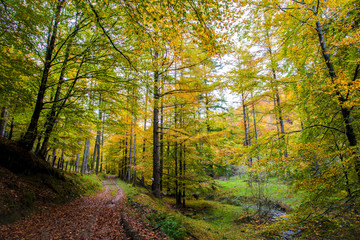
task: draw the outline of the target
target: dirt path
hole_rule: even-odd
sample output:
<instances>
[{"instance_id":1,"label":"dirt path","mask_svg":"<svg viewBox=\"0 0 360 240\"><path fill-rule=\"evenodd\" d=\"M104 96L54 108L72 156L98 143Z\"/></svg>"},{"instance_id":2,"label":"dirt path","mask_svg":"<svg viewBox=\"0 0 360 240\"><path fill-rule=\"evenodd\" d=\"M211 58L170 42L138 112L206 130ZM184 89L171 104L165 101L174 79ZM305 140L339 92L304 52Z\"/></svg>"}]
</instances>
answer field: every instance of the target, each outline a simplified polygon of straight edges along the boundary
<instances>
[{"instance_id":1,"label":"dirt path","mask_svg":"<svg viewBox=\"0 0 360 240\"><path fill-rule=\"evenodd\" d=\"M121 223L121 214L123 206L122 200L123 192L113 179L106 179L104 182L105 189L99 195L90 197L84 197L50 210L45 210L39 213L23 219L13 224L0 227L0 239L128 239L125 231Z\"/></svg>"}]
</instances>

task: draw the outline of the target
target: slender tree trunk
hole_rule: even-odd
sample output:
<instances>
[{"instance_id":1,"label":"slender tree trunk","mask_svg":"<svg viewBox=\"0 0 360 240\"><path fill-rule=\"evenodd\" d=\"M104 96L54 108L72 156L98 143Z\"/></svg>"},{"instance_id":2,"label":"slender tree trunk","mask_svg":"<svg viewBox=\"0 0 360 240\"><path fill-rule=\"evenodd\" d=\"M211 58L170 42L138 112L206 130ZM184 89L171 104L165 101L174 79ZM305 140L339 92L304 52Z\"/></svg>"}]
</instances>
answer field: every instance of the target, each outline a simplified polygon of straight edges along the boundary
<instances>
[{"instance_id":1,"label":"slender tree trunk","mask_svg":"<svg viewBox=\"0 0 360 240\"><path fill-rule=\"evenodd\" d=\"M96 160L97 146L96 141L97 143L97 138L96 136L94 147L94 152L92 158L90 169L91 173L95 172L94 171L95 162Z\"/></svg>"},{"instance_id":2,"label":"slender tree trunk","mask_svg":"<svg viewBox=\"0 0 360 240\"><path fill-rule=\"evenodd\" d=\"M42 76L39 88L36 102L35 107L30 123L26 132L20 141L20 143L26 150L30 151L33 147L37 134L37 127L40 116L43 106L43 101L45 94L47 86L47 82L51 66L53 53L57 36L58 27L60 20L60 16L63 4L64 4L65 0L59 0L56 8L54 22L52 29L51 36L48 36L50 40L46 50L46 54L45 59Z\"/></svg>"},{"instance_id":3,"label":"slender tree trunk","mask_svg":"<svg viewBox=\"0 0 360 240\"><path fill-rule=\"evenodd\" d=\"M185 182L186 178L186 147L184 143L183 148L183 188L182 199L183 201L182 205L184 209L186 206L185 198L186 196L186 189L185 191L186 185L186 180Z\"/></svg>"},{"instance_id":4,"label":"slender tree trunk","mask_svg":"<svg viewBox=\"0 0 360 240\"><path fill-rule=\"evenodd\" d=\"M56 159L56 148L53 149L52 158L52 167L54 167Z\"/></svg>"},{"instance_id":5,"label":"slender tree trunk","mask_svg":"<svg viewBox=\"0 0 360 240\"><path fill-rule=\"evenodd\" d=\"M127 171L126 170L128 159L127 160L128 154L128 146L127 133L126 131L125 138L125 144L124 155L125 153L124 159L124 163L122 167L123 176L123 180L126 180L126 175Z\"/></svg>"},{"instance_id":6,"label":"slender tree trunk","mask_svg":"<svg viewBox=\"0 0 360 240\"><path fill-rule=\"evenodd\" d=\"M357 145L357 140L355 132L352 124L351 117L351 108L344 106L347 101L347 98L343 96L335 84L335 92L339 102L341 113L345 127L345 134L349 144L353 149L352 156L356 156L355 165L355 169L358 179L359 184L360 182L360 158L358 155L358 150L356 149ZM337 76L329 52L326 45L325 39L320 21L316 21L316 30L318 34L319 43L322 51L322 55L324 60L327 67L328 72L331 78L332 83L333 85ZM314 15L317 17L317 14ZM356 80L356 77L353 78Z\"/></svg>"},{"instance_id":7,"label":"slender tree trunk","mask_svg":"<svg viewBox=\"0 0 360 240\"><path fill-rule=\"evenodd\" d=\"M79 164L79 155L81 154L77 153L75 167L75 172L79 171L78 170Z\"/></svg>"},{"instance_id":8,"label":"slender tree trunk","mask_svg":"<svg viewBox=\"0 0 360 240\"><path fill-rule=\"evenodd\" d=\"M99 103L98 107L99 111L99 115L98 119L99 121L97 124L96 138L94 151L94 155L92 167L95 163L95 172L97 175L99 171L100 153L101 140L103 119L102 115L101 106L101 93L99 96Z\"/></svg>"},{"instance_id":9,"label":"slender tree trunk","mask_svg":"<svg viewBox=\"0 0 360 240\"><path fill-rule=\"evenodd\" d=\"M101 130L102 128L101 133L101 149L100 153L101 157L100 168L100 172L104 171L103 170L103 149L102 151L104 144L104 124L106 117L105 112L102 117L102 126Z\"/></svg>"},{"instance_id":10,"label":"slender tree trunk","mask_svg":"<svg viewBox=\"0 0 360 240\"><path fill-rule=\"evenodd\" d=\"M256 117L255 110L255 106L256 105L252 104L252 111L254 126L254 130L255 144L257 144L258 136L257 126ZM257 158L259 161L258 149L257 151Z\"/></svg>"},{"instance_id":11,"label":"slender tree trunk","mask_svg":"<svg viewBox=\"0 0 360 240\"><path fill-rule=\"evenodd\" d=\"M174 162L175 166L173 167L175 167L174 172L175 170L175 191L176 205L179 206L180 202L179 204L178 191L179 187L178 174L178 144L176 140L175 139L174 154Z\"/></svg>"},{"instance_id":12,"label":"slender tree trunk","mask_svg":"<svg viewBox=\"0 0 360 240\"><path fill-rule=\"evenodd\" d=\"M153 176L152 191L155 197L160 198L160 174L159 153L159 100L159 76L159 72L155 70L154 75L154 97L153 118Z\"/></svg>"},{"instance_id":13,"label":"slender tree trunk","mask_svg":"<svg viewBox=\"0 0 360 240\"><path fill-rule=\"evenodd\" d=\"M66 173L69 163L69 161L70 160L66 161L65 170ZM65 160L64 159L64 161L65 161ZM69 169L69 171L70 171L70 170Z\"/></svg>"},{"instance_id":14,"label":"slender tree trunk","mask_svg":"<svg viewBox=\"0 0 360 240\"><path fill-rule=\"evenodd\" d=\"M145 105L144 123L144 132L146 131L147 121L147 116L148 100L148 96L149 92L148 88L146 88ZM142 152L143 156L142 157L144 162L145 158L146 144L146 139L144 136L143 141L143 148Z\"/></svg>"},{"instance_id":15,"label":"slender tree trunk","mask_svg":"<svg viewBox=\"0 0 360 240\"><path fill-rule=\"evenodd\" d=\"M81 174L86 174L88 161L89 150L90 142L90 137L88 137L85 143L85 145L83 159L81 171Z\"/></svg>"},{"instance_id":16,"label":"slender tree trunk","mask_svg":"<svg viewBox=\"0 0 360 240\"><path fill-rule=\"evenodd\" d=\"M96 165L95 172L97 175L99 171L100 157L100 145L98 142L97 150L97 154L96 152L97 157L96 160Z\"/></svg>"},{"instance_id":17,"label":"slender tree trunk","mask_svg":"<svg viewBox=\"0 0 360 240\"><path fill-rule=\"evenodd\" d=\"M256 120L255 107L253 103L252 106L252 113L253 117L254 129L254 135L256 142L258 139L257 124Z\"/></svg>"},{"instance_id":18,"label":"slender tree trunk","mask_svg":"<svg viewBox=\"0 0 360 240\"><path fill-rule=\"evenodd\" d=\"M60 156L58 159L57 165L57 169L60 169L61 167L61 163L62 159Z\"/></svg>"},{"instance_id":19,"label":"slender tree trunk","mask_svg":"<svg viewBox=\"0 0 360 240\"><path fill-rule=\"evenodd\" d=\"M133 186L136 186L136 176L137 178L136 173L136 146L137 148L136 141L136 122L137 120L135 116L134 123L134 149L133 147L134 151L134 155L133 168Z\"/></svg>"},{"instance_id":20,"label":"slender tree trunk","mask_svg":"<svg viewBox=\"0 0 360 240\"><path fill-rule=\"evenodd\" d=\"M64 171L64 161L65 161L64 157L64 153L62 150L61 158L61 162L60 163L62 171L63 169Z\"/></svg>"},{"instance_id":21,"label":"slender tree trunk","mask_svg":"<svg viewBox=\"0 0 360 240\"><path fill-rule=\"evenodd\" d=\"M164 115L163 108L164 110L163 103L163 99L161 99L161 112L160 127L161 131L160 136L160 191L164 190L163 189L163 160L164 153L163 155L164 147L164 134L163 130L164 126Z\"/></svg>"},{"instance_id":22,"label":"slender tree trunk","mask_svg":"<svg viewBox=\"0 0 360 240\"><path fill-rule=\"evenodd\" d=\"M94 153L94 161L96 161L95 172L97 175L99 170L100 152L101 143L102 127L102 122L103 116L102 118L101 104L102 98L101 100L101 95L100 93L99 100L99 114L98 119L99 121L97 125L97 133L95 146ZM96 155L96 159L95 157Z\"/></svg>"},{"instance_id":23,"label":"slender tree trunk","mask_svg":"<svg viewBox=\"0 0 360 240\"><path fill-rule=\"evenodd\" d=\"M182 161L183 159L182 144L180 144L179 149L179 179L178 192L176 202L178 207L180 207L182 202L182 193L183 175L182 166L183 168ZM181 120L180 121L181 123Z\"/></svg>"},{"instance_id":24,"label":"slender tree trunk","mask_svg":"<svg viewBox=\"0 0 360 240\"><path fill-rule=\"evenodd\" d=\"M167 186L167 192L170 192L170 167L168 167L168 171ZM167 158L169 162L170 156L170 142L167 138L167 149L166 154L167 152Z\"/></svg>"},{"instance_id":25,"label":"slender tree trunk","mask_svg":"<svg viewBox=\"0 0 360 240\"><path fill-rule=\"evenodd\" d=\"M10 140L12 140L14 125L14 117L12 117L10 128L10 130L8 138Z\"/></svg>"},{"instance_id":26,"label":"slender tree trunk","mask_svg":"<svg viewBox=\"0 0 360 240\"><path fill-rule=\"evenodd\" d=\"M246 113L246 109L244 93L242 93L242 103L243 115L244 127L245 137L244 146L248 146L249 145L248 138L248 131L247 126L248 128Z\"/></svg>"},{"instance_id":27,"label":"slender tree trunk","mask_svg":"<svg viewBox=\"0 0 360 240\"><path fill-rule=\"evenodd\" d=\"M128 182L131 182L131 166L132 158L133 138L133 122L131 119L131 123L130 126L131 124L130 137L130 151L129 156L128 171Z\"/></svg>"},{"instance_id":28,"label":"slender tree trunk","mask_svg":"<svg viewBox=\"0 0 360 240\"><path fill-rule=\"evenodd\" d=\"M118 164L118 176L119 178L123 179L122 164L124 164L125 154L125 140L123 139L121 144L119 148L119 152L122 152L122 157ZM109 165L106 165L106 171L108 171L108 167L107 166Z\"/></svg>"},{"instance_id":29,"label":"slender tree trunk","mask_svg":"<svg viewBox=\"0 0 360 240\"><path fill-rule=\"evenodd\" d=\"M179 183L178 166L178 143L176 139L175 140L174 154L175 168L175 190L176 206L180 206L181 202L180 203L181 197L179 197ZM177 106L175 103L174 123L174 127L176 130L177 126Z\"/></svg>"},{"instance_id":30,"label":"slender tree trunk","mask_svg":"<svg viewBox=\"0 0 360 240\"><path fill-rule=\"evenodd\" d=\"M59 79L58 81L57 88L54 98L52 107L50 112L46 120L45 126L44 139L40 152L40 156L44 156L47 150L48 143L56 121L57 111L60 111L59 104L60 95L62 90L62 86L65 80L64 78L70 53L70 49L72 45L72 38L71 38L68 43L65 52L64 60L63 61ZM79 27L80 26L75 27L78 29Z\"/></svg>"},{"instance_id":31,"label":"slender tree trunk","mask_svg":"<svg viewBox=\"0 0 360 240\"><path fill-rule=\"evenodd\" d=\"M249 126L248 121L249 123L248 119L247 108L246 109L245 98L244 93L242 93L242 101L243 117L244 125L245 139L244 146L250 146ZM252 159L253 158L249 157L249 164L251 167L252 163Z\"/></svg>"},{"instance_id":32,"label":"slender tree trunk","mask_svg":"<svg viewBox=\"0 0 360 240\"><path fill-rule=\"evenodd\" d=\"M4 105L4 108L3 106L1 111L0 126L0 135L1 137L5 137L6 122L7 110L7 109Z\"/></svg>"}]
</instances>

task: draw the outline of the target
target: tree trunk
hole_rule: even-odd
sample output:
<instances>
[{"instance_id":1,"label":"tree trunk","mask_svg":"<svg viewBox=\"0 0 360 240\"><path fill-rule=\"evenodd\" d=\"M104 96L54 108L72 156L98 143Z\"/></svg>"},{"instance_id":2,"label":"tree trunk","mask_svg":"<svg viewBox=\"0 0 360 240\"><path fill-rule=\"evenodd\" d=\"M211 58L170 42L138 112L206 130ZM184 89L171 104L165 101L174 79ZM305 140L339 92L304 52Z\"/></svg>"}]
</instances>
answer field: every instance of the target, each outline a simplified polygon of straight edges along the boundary
<instances>
[{"instance_id":1,"label":"tree trunk","mask_svg":"<svg viewBox=\"0 0 360 240\"><path fill-rule=\"evenodd\" d=\"M255 144L257 144L258 137L257 124L256 120L255 107L253 103L252 106L252 111L254 126L254 130ZM256 150L257 152L257 159L259 160L258 150Z\"/></svg>"},{"instance_id":2,"label":"tree trunk","mask_svg":"<svg viewBox=\"0 0 360 240\"><path fill-rule=\"evenodd\" d=\"M186 206L185 198L186 196L186 189L185 191L186 184L185 179L186 181L186 154L185 156L186 152L186 147L184 143L183 148L183 189L182 198L183 202L182 203L182 207L185 208Z\"/></svg>"},{"instance_id":3,"label":"tree trunk","mask_svg":"<svg viewBox=\"0 0 360 240\"><path fill-rule=\"evenodd\" d=\"M163 189L163 160L164 153L163 155L164 147L164 141L163 137L164 135L163 129L164 125L164 117L163 108L164 110L163 103L163 99L161 99L161 110L160 127L161 131L160 136L160 191L164 190Z\"/></svg>"},{"instance_id":4,"label":"tree trunk","mask_svg":"<svg viewBox=\"0 0 360 240\"><path fill-rule=\"evenodd\" d=\"M53 149L52 158L52 167L54 167L56 159L56 148Z\"/></svg>"},{"instance_id":5,"label":"tree trunk","mask_svg":"<svg viewBox=\"0 0 360 240\"><path fill-rule=\"evenodd\" d=\"M47 82L51 66L52 60L52 56L55 46L56 39L57 37L58 25L60 21L60 16L63 4L64 4L65 0L59 0L55 13L54 24L53 24L51 36L49 36L50 40L47 47L43 71L41 80L39 88L36 102L32 117L30 123L26 132L20 141L20 143L26 150L30 151L33 147L37 134L37 126L43 106L43 101L45 94L47 86Z\"/></svg>"},{"instance_id":6,"label":"tree trunk","mask_svg":"<svg viewBox=\"0 0 360 240\"><path fill-rule=\"evenodd\" d=\"M180 206L181 204L181 196L179 196L179 179L178 170L181 170L179 169L178 168L178 143L176 138L175 140L174 154L175 172L175 190L176 206ZM175 110L174 117L174 127L176 130L177 126L177 106L175 103L175 107L174 112Z\"/></svg>"},{"instance_id":7,"label":"tree trunk","mask_svg":"<svg viewBox=\"0 0 360 240\"><path fill-rule=\"evenodd\" d=\"M97 125L97 133L95 145L94 154L94 161L96 161L95 172L97 175L99 170L100 154L101 140L103 124L102 122L103 118L101 108L101 104L102 98L101 100L101 95L100 93L99 99L99 103L98 107L99 109L99 114L98 119L99 121Z\"/></svg>"},{"instance_id":8,"label":"tree trunk","mask_svg":"<svg viewBox=\"0 0 360 240\"><path fill-rule=\"evenodd\" d=\"M93 173L96 160L97 148L97 143L96 145L97 139L97 135L96 137L94 147L94 152L92 158L91 166L90 169L91 173Z\"/></svg>"},{"instance_id":9,"label":"tree trunk","mask_svg":"<svg viewBox=\"0 0 360 240\"><path fill-rule=\"evenodd\" d=\"M127 159L128 161L127 157L128 151L127 133L126 131L125 138L125 142L124 157L124 162L122 168L122 176L123 174L122 179L125 180L126 180L126 173Z\"/></svg>"},{"instance_id":10,"label":"tree trunk","mask_svg":"<svg viewBox=\"0 0 360 240\"><path fill-rule=\"evenodd\" d=\"M339 91L335 84L335 92L337 97L339 101L340 108L344 124L345 124L345 134L348 141L350 147L354 147L353 148L352 156L356 156L355 165L355 169L358 179L359 184L360 182L360 157L359 157L356 149L357 145L357 140L355 132L352 125L351 116L351 109L343 105L347 100ZM323 34L321 23L318 20L316 23L316 30L318 34L319 43L322 51L322 55L328 70L328 72L331 78L332 84L334 84L334 82L337 77L335 70L328 51L326 45L325 38ZM316 18L317 16L316 12L315 14Z\"/></svg>"},{"instance_id":11,"label":"tree trunk","mask_svg":"<svg viewBox=\"0 0 360 240\"><path fill-rule=\"evenodd\" d=\"M167 192L170 192L170 167L168 167L168 171L167 184ZM170 142L167 138L167 152L166 150L167 159L170 159Z\"/></svg>"},{"instance_id":12,"label":"tree trunk","mask_svg":"<svg viewBox=\"0 0 360 240\"><path fill-rule=\"evenodd\" d=\"M62 171L64 168L64 152L62 151L60 164Z\"/></svg>"},{"instance_id":13,"label":"tree trunk","mask_svg":"<svg viewBox=\"0 0 360 240\"><path fill-rule=\"evenodd\" d=\"M134 131L134 148L133 146L134 151L134 155L133 158L134 156L133 167L133 186L136 186L136 146L137 148L136 143L136 122L137 120L135 116L134 123L135 128Z\"/></svg>"},{"instance_id":14,"label":"tree trunk","mask_svg":"<svg viewBox=\"0 0 360 240\"><path fill-rule=\"evenodd\" d=\"M179 149L179 179L178 192L176 202L177 206L180 207L182 202L182 195L183 179L183 175L182 166L183 168L182 161L183 159L182 144L180 144ZM181 120L180 121L181 123Z\"/></svg>"},{"instance_id":15,"label":"tree trunk","mask_svg":"<svg viewBox=\"0 0 360 240\"><path fill-rule=\"evenodd\" d=\"M154 75L154 97L153 118L153 176L152 191L155 197L160 198L160 174L159 153L159 131L158 133L159 127L159 94L159 72L155 70Z\"/></svg>"},{"instance_id":16,"label":"tree trunk","mask_svg":"<svg viewBox=\"0 0 360 240\"><path fill-rule=\"evenodd\" d=\"M14 117L12 117L10 128L10 130L8 138L10 140L12 140L14 125Z\"/></svg>"},{"instance_id":17,"label":"tree trunk","mask_svg":"<svg viewBox=\"0 0 360 240\"><path fill-rule=\"evenodd\" d=\"M79 153L77 153L75 167L75 172L79 171L78 170L79 164Z\"/></svg>"},{"instance_id":18,"label":"tree trunk","mask_svg":"<svg viewBox=\"0 0 360 240\"><path fill-rule=\"evenodd\" d=\"M83 159L81 171L81 174L86 174L87 170L88 159L89 151L90 141L90 137L88 137L87 141L86 139L85 145Z\"/></svg>"},{"instance_id":19,"label":"tree trunk","mask_svg":"<svg viewBox=\"0 0 360 240\"><path fill-rule=\"evenodd\" d=\"M122 152L122 159L119 161L118 166L118 177L122 179L123 179L122 165L124 162L125 156L125 152L124 148L125 144L125 140L123 138L121 145L119 147L119 152ZM108 171L108 166L106 163L106 171ZM111 165L110 163L110 169L111 167L112 163Z\"/></svg>"},{"instance_id":20,"label":"tree trunk","mask_svg":"<svg viewBox=\"0 0 360 240\"><path fill-rule=\"evenodd\" d=\"M1 137L5 137L6 122L7 110L7 109L4 105L4 108L3 106L1 111L0 126L0 135Z\"/></svg>"},{"instance_id":21,"label":"tree trunk","mask_svg":"<svg viewBox=\"0 0 360 240\"><path fill-rule=\"evenodd\" d=\"M71 38L68 43L65 52L64 60L63 61L59 78L56 91L51 109L51 110L46 120L45 124L45 128L44 139L40 152L40 156L44 156L47 150L48 143L56 121L57 119L57 111L61 111L61 109L59 109L59 100L62 88L62 84L63 84L65 80L64 78L70 53L70 49L72 45L72 42L73 38ZM77 24L76 29L80 28Z\"/></svg>"},{"instance_id":22,"label":"tree trunk","mask_svg":"<svg viewBox=\"0 0 360 240\"><path fill-rule=\"evenodd\" d=\"M103 170L103 151L102 151L104 144L104 124L106 117L105 112L102 117L101 138L101 149L100 153L101 157L100 168L100 172L104 171Z\"/></svg>"},{"instance_id":23,"label":"tree trunk","mask_svg":"<svg viewBox=\"0 0 360 240\"><path fill-rule=\"evenodd\" d=\"M245 137L244 146L248 146L249 144L248 138L249 139L248 133L248 129L247 126L248 128L247 120L246 109L244 93L242 93L242 105L243 113L244 129Z\"/></svg>"},{"instance_id":24,"label":"tree trunk","mask_svg":"<svg viewBox=\"0 0 360 240\"><path fill-rule=\"evenodd\" d=\"M147 121L147 117L148 101L149 90L146 86L145 101L145 105L144 122L144 132L146 131ZM145 160L146 143L146 139L144 136L143 141L142 158L144 162Z\"/></svg>"},{"instance_id":25,"label":"tree trunk","mask_svg":"<svg viewBox=\"0 0 360 240\"><path fill-rule=\"evenodd\" d=\"M128 182L131 182L131 168L132 156L132 152L133 144L132 146L133 140L133 123L131 119L131 123L130 126L131 124L130 137L130 151L129 156L128 171L128 175L127 173L128 178Z\"/></svg>"},{"instance_id":26,"label":"tree trunk","mask_svg":"<svg viewBox=\"0 0 360 240\"><path fill-rule=\"evenodd\" d=\"M62 160L60 156L58 159L57 165L57 169L60 169L61 165L61 162Z\"/></svg>"}]
</instances>

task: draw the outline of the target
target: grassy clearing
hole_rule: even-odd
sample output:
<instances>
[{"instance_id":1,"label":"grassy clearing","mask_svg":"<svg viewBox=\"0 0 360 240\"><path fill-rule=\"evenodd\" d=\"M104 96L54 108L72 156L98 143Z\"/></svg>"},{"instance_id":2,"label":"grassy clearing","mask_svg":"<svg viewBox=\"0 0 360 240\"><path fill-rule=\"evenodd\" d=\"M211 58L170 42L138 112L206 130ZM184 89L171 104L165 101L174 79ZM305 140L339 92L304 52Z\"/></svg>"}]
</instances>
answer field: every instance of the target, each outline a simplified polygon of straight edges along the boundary
<instances>
[{"instance_id":1,"label":"grassy clearing","mask_svg":"<svg viewBox=\"0 0 360 240\"><path fill-rule=\"evenodd\" d=\"M140 188L135 188L119 180L118 184L123 188L127 196L129 204L142 208L143 214L150 222L160 228L169 236L174 239L195 239L193 238L210 240L221 239L261 239L259 232L253 224L245 223L237 223L237 219L245 215L249 214L249 209L239 206L224 204L215 201L201 200L187 200L187 208L179 210L174 208L175 203L175 199L167 197L161 200L153 198L146 189Z\"/></svg>"},{"instance_id":2,"label":"grassy clearing","mask_svg":"<svg viewBox=\"0 0 360 240\"><path fill-rule=\"evenodd\" d=\"M284 184L281 180L275 178L271 178L263 183L253 182L251 187L249 184L247 177L243 177L235 176L237 177L232 177L228 180L216 180L216 182L220 187L219 196L245 197L252 198L256 198L261 190L264 196L273 201L280 202L290 207L295 210L299 205L301 200L301 193L295 193L290 189L288 185Z\"/></svg>"}]
</instances>

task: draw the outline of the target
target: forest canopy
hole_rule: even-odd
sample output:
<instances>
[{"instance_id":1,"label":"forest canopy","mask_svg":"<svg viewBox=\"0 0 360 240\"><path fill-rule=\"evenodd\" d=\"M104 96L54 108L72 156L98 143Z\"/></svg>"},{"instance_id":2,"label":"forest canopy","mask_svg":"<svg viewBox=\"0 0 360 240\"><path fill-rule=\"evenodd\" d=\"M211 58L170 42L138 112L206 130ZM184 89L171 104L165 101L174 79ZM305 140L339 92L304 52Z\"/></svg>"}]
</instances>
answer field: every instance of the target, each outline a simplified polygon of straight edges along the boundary
<instances>
[{"instance_id":1,"label":"forest canopy","mask_svg":"<svg viewBox=\"0 0 360 240\"><path fill-rule=\"evenodd\" d=\"M87 173L103 172L117 175L127 181L151 187L154 196L160 198L163 194L174 195L178 206L184 205L187 196L213 190L215 178L246 174L250 180L275 178L289 185L293 192L302 192L298 212L300 218L323 215L338 224L358 218L360 170L360 113L359 109L360 69L360 2L356 0L246 0L242 1L228 0L130 0L126 1L68 0L8 0L0 2L0 105L1 109L0 136L18 142L25 150L33 152L54 167ZM336 214L344 210L342 219Z\"/></svg>"}]
</instances>

